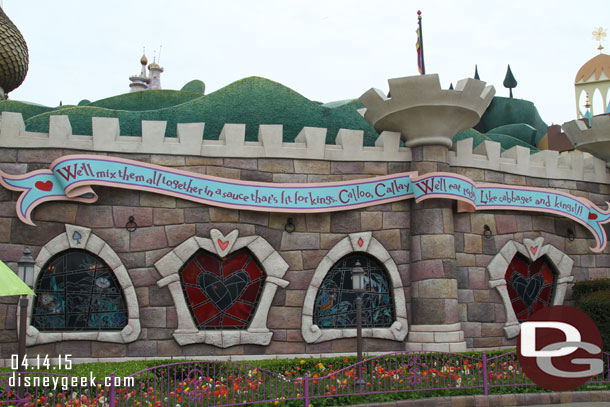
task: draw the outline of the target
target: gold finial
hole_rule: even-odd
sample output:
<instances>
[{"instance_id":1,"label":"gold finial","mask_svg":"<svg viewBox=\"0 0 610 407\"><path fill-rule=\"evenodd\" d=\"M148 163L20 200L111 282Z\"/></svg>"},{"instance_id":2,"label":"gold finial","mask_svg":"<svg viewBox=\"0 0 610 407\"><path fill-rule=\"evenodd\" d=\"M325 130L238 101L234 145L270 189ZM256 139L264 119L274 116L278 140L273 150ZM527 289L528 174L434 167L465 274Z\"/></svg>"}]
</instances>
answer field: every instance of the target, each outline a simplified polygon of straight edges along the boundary
<instances>
[{"instance_id":1,"label":"gold finial","mask_svg":"<svg viewBox=\"0 0 610 407\"><path fill-rule=\"evenodd\" d=\"M606 36L607 36L606 30L602 27L601 26L597 28L592 32L594 40L599 42L599 45L597 49L600 51L600 54L604 48L601 44L601 41L604 41Z\"/></svg>"}]
</instances>

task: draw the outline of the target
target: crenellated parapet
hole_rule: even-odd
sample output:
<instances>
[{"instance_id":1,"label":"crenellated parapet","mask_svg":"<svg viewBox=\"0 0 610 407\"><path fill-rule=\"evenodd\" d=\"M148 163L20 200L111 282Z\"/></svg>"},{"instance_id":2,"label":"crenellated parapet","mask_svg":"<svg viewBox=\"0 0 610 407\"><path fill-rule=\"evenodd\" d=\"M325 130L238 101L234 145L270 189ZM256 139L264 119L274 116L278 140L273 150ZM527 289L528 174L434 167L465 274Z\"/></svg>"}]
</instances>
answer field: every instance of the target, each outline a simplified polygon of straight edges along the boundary
<instances>
[{"instance_id":1,"label":"crenellated parapet","mask_svg":"<svg viewBox=\"0 0 610 407\"><path fill-rule=\"evenodd\" d=\"M21 113L3 112L0 128L0 147L11 148L56 148L108 152L187 155L215 157L286 158L344 161L411 161L411 149L400 146L400 134L393 132L382 132L373 146L363 146L364 134L362 130L340 129L336 137L336 145L326 145L327 128L304 127L293 142L283 142L283 125L259 125L258 141L245 141L246 128L244 124L225 124L217 140L203 140L205 123L178 123L176 138L165 137L167 123L163 121L142 121L142 137L120 136L119 118L92 118L92 135L74 135L68 116L62 115L50 116L49 133L27 132Z\"/></svg>"},{"instance_id":2,"label":"crenellated parapet","mask_svg":"<svg viewBox=\"0 0 610 407\"><path fill-rule=\"evenodd\" d=\"M561 154L557 151L545 150L532 154L529 148L519 146L515 146L502 152L500 143L486 140L473 149L473 138L468 138L456 142L448 157L450 165L454 167L467 167L491 170L532 177L552 179L560 179L601 183L610 183L610 174L606 170L606 162L598 158L578 152L572 152Z\"/></svg>"},{"instance_id":3,"label":"crenellated parapet","mask_svg":"<svg viewBox=\"0 0 610 407\"><path fill-rule=\"evenodd\" d=\"M142 137L121 136L118 118L92 118L92 135L73 135L68 116L50 116L49 133L30 132L25 130L24 122L20 113L3 112L0 127L0 148L25 148L38 149L53 148L105 152L247 158L276 158L348 161L407 162L412 160L411 148L400 146L400 133L388 131L381 132L374 146L363 146L364 133L360 130L339 129L335 144L326 144L327 128L304 127L293 142L283 142L283 125L259 125L258 141L245 141L245 124L225 124L217 140L203 140L204 123L178 123L176 138L165 137L166 121L142 121ZM531 154L530 149L520 146L515 146L502 152L500 143L487 140L473 149L473 139L469 138L455 142L448 156L449 164L454 167L464 167L484 169L532 177L610 183L610 177L604 160L578 152L560 154L556 151L546 150ZM564 124L567 133L574 133L574 126L586 136L590 135L594 139L604 126L610 123L609 117L596 117L593 129L581 128L580 120Z\"/></svg>"},{"instance_id":4,"label":"crenellated parapet","mask_svg":"<svg viewBox=\"0 0 610 407\"><path fill-rule=\"evenodd\" d=\"M388 79L391 97L387 97L378 89L370 89L359 98L366 107L363 117L380 133L384 131L392 131L401 133L406 146L410 147L433 144L451 146L453 137L459 132L476 125L491 102L495 93L493 86L485 86L485 82L468 78L459 81L454 90L441 90L438 74Z\"/></svg>"},{"instance_id":5,"label":"crenellated parapet","mask_svg":"<svg viewBox=\"0 0 610 407\"><path fill-rule=\"evenodd\" d=\"M591 125L590 129L582 120L574 120L563 124L563 129L575 148L589 153L606 161L610 161L610 115L592 116L590 123Z\"/></svg>"}]
</instances>

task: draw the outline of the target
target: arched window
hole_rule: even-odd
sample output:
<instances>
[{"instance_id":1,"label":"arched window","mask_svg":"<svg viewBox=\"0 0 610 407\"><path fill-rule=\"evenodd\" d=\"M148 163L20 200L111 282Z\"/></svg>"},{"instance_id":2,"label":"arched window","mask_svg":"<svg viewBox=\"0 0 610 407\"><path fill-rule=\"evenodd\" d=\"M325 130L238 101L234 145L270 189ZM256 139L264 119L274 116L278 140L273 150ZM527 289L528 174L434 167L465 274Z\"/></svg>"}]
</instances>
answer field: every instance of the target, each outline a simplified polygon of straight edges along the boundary
<instances>
[{"instance_id":1,"label":"arched window","mask_svg":"<svg viewBox=\"0 0 610 407\"><path fill-rule=\"evenodd\" d=\"M244 248L221 258L205 250L199 250L191 257L179 271L180 278L185 298L197 329L246 329L251 321L260 298L265 281L265 276L262 267L248 249Z\"/></svg>"},{"instance_id":2,"label":"arched window","mask_svg":"<svg viewBox=\"0 0 610 407\"><path fill-rule=\"evenodd\" d=\"M519 335L521 323L537 310L546 306L563 305L568 283L572 282L574 278L572 274L574 261L566 254L549 244L545 245L543 237L539 237L533 240L524 237L522 244L512 240L507 242L490 262L487 267L489 274L489 287L496 289L502 300L506 317L504 329L505 336L510 339Z\"/></svg>"},{"instance_id":3,"label":"arched window","mask_svg":"<svg viewBox=\"0 0 610 407\"><path fill-rule=\"evenodd\" d=\"M534 313L543 308L551 305L555 286L555 280L556 273L544 255L533 262L518 252L511 261L506 271L505 278L512 307L519 322L524 322Z\"/></svg>"},{"instance_id":4,"label":"arched window","mask_svg":"<svg viewBox=\"0 0 610 407\"><path fill-rule=\"evenodd\" d=\"M341 258L327 273L316 295L313 317L313 323L322 329L329 328L356 328L356 307L355 300L357 296L352 287L351 272L358 261L365 272L365 290L362 296L362 326L368 328L383 328L390 327L395 319L395 315L390 284L384 267L375 259L363 253L352 253Z\"/></svg>"},{"instance_id":5,"label":"arched window","mask_svg":"<svg viewBox=\"0 0 610 407\"><path fill-rule=\"evenodd\" d=\"M36 294L31 324L40 331L80 331L103 330L121 330L127 325L128 317L126 302L120 285L111 269L102 259L90 252L78 249L70 249L61 252L54 256L42 267L37 279L35 290Z\"/></svg>"}]
</instances>

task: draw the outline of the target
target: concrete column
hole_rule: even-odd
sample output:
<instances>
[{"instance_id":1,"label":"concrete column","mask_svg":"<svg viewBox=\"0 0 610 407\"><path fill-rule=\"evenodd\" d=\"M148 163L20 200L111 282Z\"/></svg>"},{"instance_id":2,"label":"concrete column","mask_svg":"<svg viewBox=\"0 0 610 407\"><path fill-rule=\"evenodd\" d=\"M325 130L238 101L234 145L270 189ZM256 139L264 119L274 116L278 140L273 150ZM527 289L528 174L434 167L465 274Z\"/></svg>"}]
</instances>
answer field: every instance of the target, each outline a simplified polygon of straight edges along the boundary
<instances>
[{"instance_id":1,"label":"concrete column","mask_svg":"<svg viewBox=\"0 0 610 407\"><path fill-rule=\"evenodd\" d=\"M430 199L417 204L412 200L411 213L411 263L410 267L411 293L411 324L406 346L407 350L460 351L467 350L458 315L458 289L455 266L456 262L453 223L453 201L446 199ZM447 147L440 145L426 145L412 148L413 159L411 169L421 174L440 171L448 172Z\"/></svg>"}]
</instances>

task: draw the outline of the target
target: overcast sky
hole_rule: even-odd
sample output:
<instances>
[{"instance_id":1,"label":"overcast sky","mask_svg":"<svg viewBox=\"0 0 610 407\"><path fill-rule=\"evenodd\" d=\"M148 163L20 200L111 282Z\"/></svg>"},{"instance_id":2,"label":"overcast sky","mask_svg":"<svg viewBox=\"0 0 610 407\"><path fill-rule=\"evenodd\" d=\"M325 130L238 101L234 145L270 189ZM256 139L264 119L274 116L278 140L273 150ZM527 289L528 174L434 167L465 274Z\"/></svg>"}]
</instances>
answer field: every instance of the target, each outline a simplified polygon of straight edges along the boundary
<instances>
[{"instance_id":1,"label":"overcast sky","mask_svg":"<svg viewBox=\"0 0 610 407\"><path fill-rule=\"evenodd\" d=\"M282 83L312 100L325 102L359 97L372 86L387 91L387 79L418 74L415 47L418 9L422 9L426 73L439 73L443 88L473 74L477 63L481 79L496 87L496 95L509 96L502 84L508 63L518 83L514 96L533 101L548 124L566 122L575 118L574 79L579 67L599 53L591 32L598 26L610 28L610 0L590 0L584 3L571 0L513 0L509 1L439 0L430 1L386 0L371 1L351 0L173 0L103 0L4 0L4 11L18 27L28 43L30 57L28 74L23 84L10 94L11 99L29 101L51 106L77 103L82 99L95 100L128 92L129 76L139 73L143 46L151 63L154 51L162 47L159 64L166 69L161 78L163 89L179 89L192 78L204 80L207 94L247 76L260 76ZM606 53L610 53L610 41L605 41Z\"/></svg>"}]
</instances>

